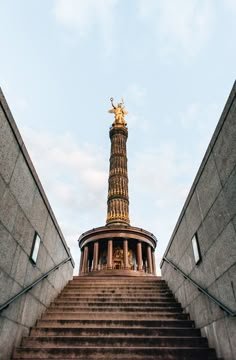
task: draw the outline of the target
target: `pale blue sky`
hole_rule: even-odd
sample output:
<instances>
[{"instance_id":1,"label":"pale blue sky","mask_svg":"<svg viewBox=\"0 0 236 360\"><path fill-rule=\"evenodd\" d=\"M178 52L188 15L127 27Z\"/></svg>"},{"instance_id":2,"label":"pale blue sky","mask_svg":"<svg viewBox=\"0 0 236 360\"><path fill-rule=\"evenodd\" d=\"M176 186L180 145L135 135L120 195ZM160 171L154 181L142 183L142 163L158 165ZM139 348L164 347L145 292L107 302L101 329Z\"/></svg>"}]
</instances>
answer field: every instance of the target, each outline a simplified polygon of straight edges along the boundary
<instances>
[{"instance_id":1,"label":"pale blue sky","mask_svg":"<svg viewBox=\"0 0 236 360\"><path fill-rule=\"evenodd\" d=\"M128 111L127 120L129 129L128 150L130 209L131 224L144 228L154 233L158 239L157 259L159 263L221 113L235 79L236 49L235 45L236 23L236 0L5 0L0 0L0 83L54 211L77 264L79 256L77 240L81 233L91 228L105 224L110 142L108 132L113 119L107 111L110 107L109 97L114 97L116 103L123 96Z\"/></svg>"}]
</instances>

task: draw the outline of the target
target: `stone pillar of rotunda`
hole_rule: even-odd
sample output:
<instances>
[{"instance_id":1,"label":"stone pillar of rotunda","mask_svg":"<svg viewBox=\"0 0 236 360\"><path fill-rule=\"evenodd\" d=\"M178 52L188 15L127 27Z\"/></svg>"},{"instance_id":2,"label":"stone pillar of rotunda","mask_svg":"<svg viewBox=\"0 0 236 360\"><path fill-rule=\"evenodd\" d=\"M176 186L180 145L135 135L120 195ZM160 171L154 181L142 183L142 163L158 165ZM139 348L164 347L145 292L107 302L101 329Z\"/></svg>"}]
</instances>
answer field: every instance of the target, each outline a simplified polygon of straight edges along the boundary
<instances>
[{"instance_id":1,"label":"stone pillar of rotunda","mask_svg":"<svg viewBox=\"0 0 236 360\"><path fill-rule=\"evenodd\" d=\"M153 249L152 251L152 257L153 271L153 275L156 275L156 264L155 253Z\"/></svg>"},{"instance_id":2,"label":"stone pillar of rotunda","mask_svg":"<svg viewBox=\"0 0 236 360\"><path fill-rule=\"evenodd\" d=\"M137 259L138 267L138 271L142 271L143 269L142 264L143 266L142 251L142 246L141 242L138 242L137 245Z\"/></svg>"},{"instance_id":3,"label":"stone pillar of rotunda","mask_svg":"<svg viewBox=\"0 0 236 360\"><path fill-rule=\"evenodd\" d=\"M148 244L147 249L147 255L148 267L148 271L151 275L153 273L152 258L151 252L151 248Z\"/></svg>"},{"instance_id":4,"label":"stone pillar of rotunda","mask_svg":"<svg viewBox=\"0 0 236 360\"><path fill-rule=\"evenodd\" d=\"M98 269L98 258L99 248L99 244L96 240L96 242L94 242L94 246L93 259L93 271L97 271Z\"/></svg>"},{"instance_id":5,"label":"stone pillar of rotunda","mask_svg":"<svg viewBox=\"0 0 236 360\"><path fill-rule=\"evenodd\" d=\"M84 248L83 263L82 269L82 273L87 273L88 271L88 246L85 246Z\"/></svg>"},{"instance_id":6,"label":"stone pillar of rotunda","mask_svg":"<svg viewBox=\"0 0 236 360\"><path fill-rule=\"evenodd\" d=\"M129 269L128 256L128 240L124 239L123 242L123 246L124 262L124 269Z\"/></svg>"},{"instance_id":7,"label":"stone pillar of rotunda","mask_svg":"<svg viewBox=\"0 0 236 360\"><path fill-rule=\"evenodd\" d=\"M81 252L80 258L80 262L79 275L81 275L83 267L83 261L84 253L84 249L82 249Z\"/></svg>"},{"instance_id":8,"label":"stone pillar of rotunda","mask_svg":"<svg viewBox=\"0 0 236 360\"><path fill-rule=\"evenodd\" d=\"M113 240L108 240L108 244L107 257L107 269L112 269L113 265L112 267L113 253Z\"/></svg>"}]
</instances>

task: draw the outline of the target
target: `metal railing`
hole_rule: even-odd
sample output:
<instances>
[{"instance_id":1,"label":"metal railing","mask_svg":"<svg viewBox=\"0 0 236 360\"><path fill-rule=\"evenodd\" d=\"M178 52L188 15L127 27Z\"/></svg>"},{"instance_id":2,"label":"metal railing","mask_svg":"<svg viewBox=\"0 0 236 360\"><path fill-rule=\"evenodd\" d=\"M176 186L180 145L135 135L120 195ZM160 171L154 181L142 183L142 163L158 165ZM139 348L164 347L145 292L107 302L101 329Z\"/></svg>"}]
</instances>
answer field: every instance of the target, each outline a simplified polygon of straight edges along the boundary
<instances>
[{"instance_id":1,"label":"metal railing","mask_svg":"<svg viewBox=\"0 0 236 360\"><path fill-rule=\"evenodd\" d=\"M212 295L205 289L202 287L192 279L185 273L176 265L170 260L165 257L164 256L162 260L168 263L169 264L177 271L187 280L198 289L198 291L204 294L205 295L216 304L224 311L229 315L233 317L235 317L236 315L236 311L233 311L217 299Z\"/></svg>"},{"instance_id":2,"label":"metal railing","mask_svg":"<svg viewBox=\"0 0 236 360\"><path fill-rule=\"evenodd\" d=\"M33 282L25 288L12 297L7 301L1 305L0 306L0 312L7 308L8 306L23 295L29 291L35 286L43 280L47 278L51 273L59 269L62 265L66 263L72 259L71 256L70 256L55 266L54 267L39 278Z\"/></svg>"}]
</instances>

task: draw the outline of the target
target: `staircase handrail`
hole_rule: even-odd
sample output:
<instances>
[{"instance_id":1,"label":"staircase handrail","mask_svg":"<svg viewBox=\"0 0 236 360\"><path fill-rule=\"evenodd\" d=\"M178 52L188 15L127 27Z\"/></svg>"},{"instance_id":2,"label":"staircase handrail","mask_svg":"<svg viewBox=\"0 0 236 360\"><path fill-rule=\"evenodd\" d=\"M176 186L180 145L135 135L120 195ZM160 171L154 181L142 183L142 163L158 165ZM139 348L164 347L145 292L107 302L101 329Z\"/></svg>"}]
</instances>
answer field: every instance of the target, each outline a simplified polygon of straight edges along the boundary
<instances>
[{"instance_id":1,"label":"staircase handrail","mask_svg":"<svg viewBox=\"0 0 236 360\"><path fill-rule=\"evenodd\" d=\"M164 256L162 259L162 261L164 261L171 265L174 269L175 270L177 271L186 279L197 288L199 292L203 293L205 295L215 303L224 311L231 316L234 317L236 316L236 311L231 310L230 308L225 305L220 301L212 295L205 289L196 282L189 276L184 272L176 265L170 260L168 259Z\"/></svg>"},{"instance_id":2,"label":"staircase handrail","mask_svg":"<svg viewBox=\"0 0 236 360\"><path fill-rule=\"evenodd\" d=\"M0 306L0 312L7 308L8 306L20 297L26 293L43 280L49 276L49 274L57 270L64 264L71 260L72 258L73 257L69 256L58 264L54 266L51 270L47 271L46 273L41 276L36 280L12 297L7 301L1 305Z\"/></svg>"}]
</instances>

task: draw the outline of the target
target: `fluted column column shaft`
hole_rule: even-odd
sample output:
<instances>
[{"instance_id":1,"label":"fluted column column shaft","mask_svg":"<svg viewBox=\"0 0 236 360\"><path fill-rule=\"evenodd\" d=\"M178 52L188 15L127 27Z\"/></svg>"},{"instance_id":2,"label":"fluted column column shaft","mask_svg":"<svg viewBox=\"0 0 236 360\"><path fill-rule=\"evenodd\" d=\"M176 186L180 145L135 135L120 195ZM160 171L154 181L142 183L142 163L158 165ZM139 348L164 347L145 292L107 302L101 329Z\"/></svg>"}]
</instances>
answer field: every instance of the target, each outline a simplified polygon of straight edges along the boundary
<instances>
[{"instance_id":1,"label":"fluted column column shaft","mask_svg":"<svg viewBox=\"0 0 236 360\"><path fill-rule=\"evenodd\" d=\"M153 271L153 275L156 275L156 262L155 255L155 251L152 251L152 257Z\"/></svg>"},{"instance_id":2,"label":"fluted column column shaft","mask_svg":"<svg viewBox=\"0 0 236 360\"><path fill-rule=\"evenodd\" d=\"M83 273L87 273L88 271L88 246L85 246L84 249L83 264L82 271Z\"/></svg>"},{"instance_id":3,"label":"fluted column column shaft","mask_svg":"<svg viewBox=\"0 0 236 360\"><path fill-rule=\"evenodd\" d=\"M148 272L152 274L153 272L152 261L151 248L148 244L147 249L147 254L148 268Z\"/></svg>"},{"instance_id":4,"label":"fluted column column shaft","mask_svg":"<svg viewBox=\"0 0 236 360\"><path fill-rule=\"evenodd\" d=\"M84 250L81 250L80 261L79 276L82 272L83 266L83 264Z\"/></svg>"},{"instance_id":5,"label":"fluted column column shaft","mask_svg":"<svg viewBox=\"0 0 236 360\"><path fill-rule=\"evenodd\" d=\"M123 240L123 246L124 262L124 268L127 269L129 268L128 259L128 240L124 239L126 240Z\"/></svg>"},{"instance_id":6,"label":"fluted column column shaft","mask_svg":"<svg viewBox=\"0 0 236 360\"><path fill-rule=\"evenodd\" d=\"M108 269L112 269L112 265L113 251L113 240L108 240L108 244L107 259L107 267Z\"/></svg>"},{"instance_id":7,"label":"fluted column column shaft","mask_svg":"<svg viewBox=\"0 0 236 360\"><path fill-rule=\"evenodd\" d=\"M115 223L123 223L128 224L130 223L129 216L129 209L128 186L127 161L126 143L128 135L128 130L124 124L122 125L113 125L110 131L111 146L110 167L108 185L107 219L106 224Z\"/></svg>"},{"instance_id":8,"label":"fluted column column shaft","mask_svg":"<svg viewBox=\"0 0 236 360\"><path fill-rule=\"evenodd\" d=\"M138 267L138 271L142 271L142 247L141 242L138 242L137 245L137 257Z\"/></svg>"},{"instance_id":9,"label":"fluted column column shaft","mask_svg":"<svg viewBox=\"0 0 236 360\"><path fill-rule=\"evenodd\" d=\"M99 244L100 243L96 242L94 244L93 260L93 271L97 271L98 269L98 256L99 248Z\"/></svg>"}]
</instances>

